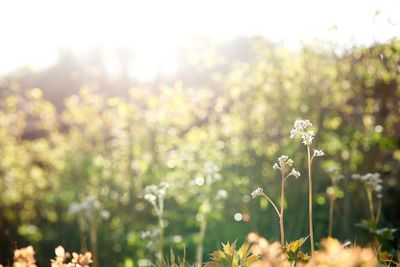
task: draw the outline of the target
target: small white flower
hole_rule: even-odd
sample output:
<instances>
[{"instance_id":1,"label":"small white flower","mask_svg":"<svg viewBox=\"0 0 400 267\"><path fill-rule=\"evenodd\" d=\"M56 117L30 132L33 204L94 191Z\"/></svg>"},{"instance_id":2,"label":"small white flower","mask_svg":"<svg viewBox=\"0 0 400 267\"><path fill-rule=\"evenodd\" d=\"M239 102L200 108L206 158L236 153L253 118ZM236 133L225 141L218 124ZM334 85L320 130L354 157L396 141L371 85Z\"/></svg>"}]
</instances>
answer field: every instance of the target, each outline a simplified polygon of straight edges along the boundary
<instances>
[{"instance_id":1,"label":"small white flower","mask_svg":"<svg viewBox=\"0 0 400 267\"><path fill-rule=\"evenodd\" d=\"M380 193L382 191L383 187L383 186L379 184L377 185L376 186L374 190L378 193Z\"/></svg>"},{"instance_id":2,"label":"small white flower","mask_svg":"<svg viewBox=\"0 0 400 267\"><path fill-rule=\"evenodd\" d=\"M145 187L144 191L145 195L153 195L156 199L157 197L161 198L165 197L166 193L166 191L169 186L167 183L163 182L162 182L158 185L149 185ZM147 197L150 199L152 199L152 197ZM152 202L149 200L148 200L148 201Z\"/></svg>"},{"instance_id":3,"label":"small white flower","mask_svg":"<svg viewBox=\"0 0 400 267\"><path fill-rule=\"evenodd\" d=\"M296 178L299 178L301 176L300 172L298 172L294 167L289 174L288 177L292 175Z\"/></svg>"},{"instance_id":4,"label":"small white flower","mask_svg":"<svg viewBox=\"0 0 400 267\"><path fill-rule=\"evenodd\" d=\"M302 142L305 145L311 145L314 138L314 133L311 131L307 132L301 134Z\"/></svg>"},{"instance_id":5,"label":"small white flower","mask_svg":"<svg viewBox=\"0 0 400 267\"><path fill-rule=\"evenodd\" d=\"M279 170L280 168L278 164L276 163L274 163L273 168L275 170Z\"/></svg>"},{"instance_id":6,"label":"small white flower","mask_svg":"<svg viewBox=\"0 0 400 267\"><path fill-rule=\"evenodd\" d=\"M298 133L296 129L292 129L290 132L290 138L293 139L294 139L297 134Z\"/></svg>"},{"instance_id":7,"label":"small white flower","mask_svg":"<svg viewBox=\"0 0 400 267\"><path fill-rule=\"evenodd\" d=\"M155 185L150 185L146 186L144 190L145 192L150 194L151 193L156 193L158 189L159 188Z\"/></svg>"},{"instance_id":8,"label":"small white flower","mask_svg":"<svg viewBox=\"0 0 400 267\"><path fill-rule=\"evenodd\" d=\"M319 157L324 156L324 152L321 150L314 149L314 153L313 156L315 157Z\"/></svg>"},{"instance_id":9,"label":"small white flower","mask_svg":"<svg viewBox=\"0 0 400 267\"><path fill-rule=\"evenodd\" d=\"M357 180L359 180L361 177L361 175L357 173L353 174L352 175L352 179Z\"/></svg>"},{"instance_id":10,"label":"small white flower","mask_svg":"<svg viewBox=\"0 0 400 267\"><path fill-rule=\"evenodd\" d=\"M153 202L154 204L156 200L156 196L152 194L145 194L144 199L148 201L153 204Z\"/></svg>"},{"instance_id":11,"label":"small white flower","mask_svg":"<svg viewBox=\"0 0 400 267\"><path fill-rule=\"evenodd\" d=\"M252 198L256 198L256 197L264 195L263 194L263 189L261 187L257 187L251 194Z\"/></svg>"},{"instance_id":12,"label":"small white flower","mask_svg":"<svg viewBox=\"0 0 400 267\"><path fill-rule=\"evenodd\" d=\"M278 159L278 161L281 166L287 162L289 158L289 157L285 155L281 155Z\"/></svg>"}]
</instances>

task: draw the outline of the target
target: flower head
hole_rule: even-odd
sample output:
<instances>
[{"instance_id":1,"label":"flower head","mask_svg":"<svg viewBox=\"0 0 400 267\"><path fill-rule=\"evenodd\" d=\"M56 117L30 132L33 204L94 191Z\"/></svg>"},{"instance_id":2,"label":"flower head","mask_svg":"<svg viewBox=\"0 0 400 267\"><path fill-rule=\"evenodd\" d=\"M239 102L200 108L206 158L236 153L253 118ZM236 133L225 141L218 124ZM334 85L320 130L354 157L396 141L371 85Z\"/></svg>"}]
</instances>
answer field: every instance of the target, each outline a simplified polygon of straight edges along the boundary
<instances>
[{"instance_id":1,"label":"flower head","mask_svg":"<svg viewBox=\"0 0 400 267\"><path fill-rule=\"evenodd\" d=\"M319 157L324 156L324 152L322 150L314 149L313 157L314 156L315 157Z\"/></svg>"},{"instance_id":2,"label":"flower head","mask_svg":"<svg viewBox=\"0 0 400 267\"><path fill-rule=\"evenodd\" d=\"M154 203L155 205L156 199L157 197L153 194L147 193L149 194L145 194L144 197L144 199L148 201L153 204Z\"/></svg>"},{"instance_id":3,"label":"flower head","mask_svg":"<svg viewBox=\"0 0 400 267\"><path fill-rule=\"evenodd\" d=\"M314 138L314 132L306 129L312 126L312 125L310 121L308 120L299 120L299 119L295 121L294 126L290 133L290 138L293 139L298 135L301 135L303 145L310 145L312 142Z\"/></svg>"},{"instance_id":4,"label":"flower head","mask_svg":"<svg viewBox=\"0 0 400 267\"><path fill-rule=\"evenodd\" d=\"M290 176L294 176L295 178L299 178L301 176L300 172L298 172L294 167L289 174L288 177Z\"/></svg>"},{"instance_id":5,"label":"flower head","mask_svg":"<svg viewBox=\"0 0 400 267\"><path fill-rule=\"evenodd\" d=\"M252 198L256 198L256 197L264 195L263 194L263 189L261 187L257 187L251 194Z\"/></svg>"},{"instance_id":6,"label":"flower head","mask_svg":"<svg viewBox=\"0 0 400 267\"><path fill-rule=\"evenodd\" d=\"M305 132L307 128L311 127L312 125L310 121L309 120L305 120L297 119L294 124L294 128L291 131L291 133L290 138L292 139L299 133Z\"/></svg>"},{"instance_id":7,"label":"flower head","mask_svg":"<svg viewBox=\"0 0 400 267\"><path fill-rule=\"evenodd\" d=\"M145 187L144 192L144 199L148 201L155 206L157 198L162 199L165 197L166 193L166 191L169 186L167 183L163 182L162 182L158 185L149 185Z\"/></svg>"},{"instance_id":8,"label":"flower head","mask_svg":"<svg viewBox=\"0 0 400 267\"><path fill-rule=\"evenodd\" d=\"M355 180L359 180L363 183L365 187L376 192L378 195L382 193L383 188L382 184L383 182L381 178L379 173L368 173L364 175L357 174L353 174L352 177Z\"/></svg>"},{"instance_id":9,"label":"flower head","mask_svg":"<svg viewBox=\"0 0 400 267\"><path fill-rule=\"evenodd\" d=\"M279 170L278 169L282 170L283 168L290 167L293 165L293 160L289 158L289 157L285 155L281 155L278 159L278 162L273 165L273 169L275 170Z\"/></svg>"}]
</instances>

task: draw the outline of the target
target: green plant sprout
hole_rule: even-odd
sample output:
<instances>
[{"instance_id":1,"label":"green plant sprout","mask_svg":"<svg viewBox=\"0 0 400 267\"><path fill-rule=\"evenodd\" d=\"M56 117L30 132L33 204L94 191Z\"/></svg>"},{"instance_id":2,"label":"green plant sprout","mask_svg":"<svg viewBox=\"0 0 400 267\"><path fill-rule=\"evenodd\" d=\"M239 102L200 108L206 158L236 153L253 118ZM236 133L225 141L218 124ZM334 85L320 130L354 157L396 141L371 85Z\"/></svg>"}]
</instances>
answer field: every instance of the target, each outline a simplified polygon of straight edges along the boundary
<instances>
[{"instance_id":1,"label":"green plant sprout","mask_svg":"<svg viewBox=\"0 0 400 267\"><path fill-rule=\"evenodd\" d=\"M260 186L250 194L254 198L258 196L262 196L266 198L271 204L274 208L279 218L280 232L281 245L284 246L285 242L284 231L284 216L285 194L285 182L288 177L293 176L296 178L300 177L300 173L294 168L292 168L293 164L293 160L286 156L287 155L283 155L278 158L278 162L273 165L273 170L279 170L281 174L281 201L280 212L277 207L270 197L264 193L262 188Z\"/></svg>"},{"instance_id":2,"label":"green plant sprout","mask_svg":"<svg viewBox=\"0 0 400 267\"><path fill-rule=\"evenodd\" d=\"M324 151L315 149L313 154L311 157L311 145L315 135L313 131L307 129L313 126L309 120L296 120L294 124L294 128L290 131L290 138L292 139L300 135L302 139L302 143L307 147L307 156L308 170L309 192L309 231L311 251L311 257L314 252L314 246L313 223L313 196L312 187L313 189L312 182L312 168L311 170L313 159L316 157L324 156Z\"/></svg>"}]
</instances>

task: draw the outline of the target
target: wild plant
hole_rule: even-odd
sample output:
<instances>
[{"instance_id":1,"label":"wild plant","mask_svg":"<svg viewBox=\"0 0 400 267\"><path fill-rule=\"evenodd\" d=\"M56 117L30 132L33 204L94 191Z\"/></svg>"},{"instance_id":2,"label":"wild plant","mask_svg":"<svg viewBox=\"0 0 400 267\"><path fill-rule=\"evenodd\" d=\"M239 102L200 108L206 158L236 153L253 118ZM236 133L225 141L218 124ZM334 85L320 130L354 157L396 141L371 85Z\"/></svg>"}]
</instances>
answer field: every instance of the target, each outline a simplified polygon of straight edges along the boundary
<instances>
[{"instance_id":1,"label":"wild plant","mask_svg":"<svg viewBox=\"0 0 400 267\"><path fill-rule=\"evenodd\" d=\"M339 190L340 190L338 186L339 181L343 180L344 176L340 174L339 174L338 170L334 168L331 168L327 170L327 171L330 177L331 184L326 190L329 202L329 217L328 232L328 236L331 237L333 232L334 211L335 207L336 198L337 198Z\"/></svg>"},{"instance_id":2,"label":"wild plant","mask_svg":"<svg viewBox=\"0 0 400 267\"><path fill-rule=\"evenodd\" d=\"M35 257L35 251L33 247L32 246L28 246L28 247L17 249L14 252L14 260L13 267L17 267L21 266L26 267L37 267Z\"/></svg>"},{"instance_id":3,"label":"wild plant","mask_svg":"<svg viewBox=\"0 0 400 267\"><path fill-rule=\"evenodd\" d=\"M371 244L374 249L379 259L383 262L393 259L393 254L397 253L393 251L389 253L390 252L385 251L383 245L385 241L394 241L394 234L398 229L391 228L387 227L380 228L378 227L381 216L382 204L382 200L383 182L381 178L379 173L368 173L364 175L356 174L352 174L352 179L361 183L366 193L368 209L369 209L370 219L362 221L356 225L366 230L373 236L373 240Z\"/></svg>"},{"instance_id":4,"label":"wild plant","mask_svg":"<svg viewBox=\"0 0 400 267\"><path fill-rule=\"evenodd\" d=\"M51 267L89 267L92 262L92 255L89 251L83 254L79 254L74 252L72 254L72 258L70 261L70 263L66 263L66 260L71 254L65 251L65 250L62 246L58 246L55 250L55 254L56 254L55 258L51 260Z\"/></svg>"},{"instance_id":5,"label":"wild plant","mask_svg":"<svg viewBox=\"0 0 400 267\"><path fill-rule=\"evenodd\" d=\"M212 161L208 161L204 163L203 169L195 179L195 183L198 185L204 185L203 189L203 193L201 196L202 201L198 215L198 219L200 224L198 236L198 244L196 250L196 267L201 267L203 264L203 253L204 249L203 244L206 237L208 218L209 213L211 212L212 207L211 202L219 198L224 198L223 194L219 194L215 195L213 191L213 187L216 182L222 179L220 172L220 166L216 162ZM227 192L225 191L218 191L221 192Z\"/></svg>"},{"instance_id":6,"label":"wild plant","mask_svg":"<svg viewBox=\"0 0 400 267\"><path fill-rule=\"evenodd\" d=\"M325 156L323 150L314 149L312 156L311 153L311 146L314 139L315 135L313 131L308 129L312 127L312 123L308 120L296 120L294 124L294 128L290 131L290 138L293 139L297 137L297 136L301 136L302 142L307 148L307 165L308 169L309 203L309 231L311 251L312 256L314 252L314 245L313 224L313 193L312 188L313 190L312 177L312 164L315 157Z\"/></svg>"},{"instance_id":7,"label":"wild plant","mask_svg":"<svg viewBox=\"0 0 400 267\"><path fill-rule=\"evenodd\" d=\"M280 210L278 210L277 206L274 202L268 195L264 193L263 188L259 187L250 194L254 198L258 196L261 196L265 198L270 202L274 209L279 219L281 245L284 246L285 242L284 231L284 218L285 196L285 181L291 176L296 178L300 177L300 173L296 169L292 167L293 165L293 160L286 156L287 155L283 155L278 158L278 162L273 165L273 169L280 172L281 178L281 203Z\"/></svg>"},{"instance_id":8,"label":"wild plant","mask_svg":"<svg viewBox=\"0 0 400 267\"><path fill-rule=\"evenodd\" d=\"M71 257L71 254L65 251L65 250L62 246L58 246L55 250L55 254L56 254L55 258L50 261L52 267L89 267L92 262L93 262L92 258L92 254L90 252L86 252L83 254L73 252L69 263L66 263L67 259ZM15 249L14 253L13 262L13 267L37 267L36 262L35 255L35 251L32 246L28 246L23 248ZM0 267L4 266L0 264Z\"/></svg>"},{"instance_id":9,"label":"wild plant","mask_svg":"<svg viewBox=\"0 0 400 267\"><path fill-rule=\"evenodd\" d=\"M379 173L368 173L364 175L356 174L352 174L352 179L356 181L360 181L364 188L366 193L368 205L370 216L370 223L376 227L378 224L381 216L382 200L382 191L383 187L382 184L382 180Z\"/></svg>"},{"instance_id":10,"label":"wild plant","mask_svg":"<svg viewBox=\"0 0 400 267\"><path fill-rule=\"evenodd\" d=\"M164 242L164 203L167 187L168 189L168 183L162 182L158 185L150 185L145 187L144 192L144 199L151 203L158 219L159 234L158 255L157 253L158 262L162 267L164 260L163 256Z\"/></svg>"},{"instance_id":11,"label":"wild plant","mask_svg":"<svg viewBox=\"0 0 400 267\"><path fill-rule=\"evenodd\" d=\"M379 266L374 251L370 248L362 248L357 246L347 247L334 238L329 237L321 241L321 250L317 251L313 257L308 262L303 265L300 264L299 266L310 267L327 266L336 267L374 267Z\"/></svg>"},{"instance_id":12,"label":"wild plant","mask_svg":"<svg viewBox=\"0 0 400 267\"><path fill-rule=\"evenodd\" d=\"M256 267L266 267L264 266L273 267L277 267L288 266L287 262L287 258L280 243L276 241L270 244L265 238L261 237L257 234L252 232L247 235L247 240L252 243L251 252L260 259L251 266Z\"/></svg>"},{"instance_id":13,"label":"wild plant","mask_svg":"<svg viewBox=\"0 0 400 267\"><path fill-rule=\"evenodd\" d=\"M96 197L92 196L87 196L81 202L77 203L72 203L69 208L69 213L77 218L78 223L81 234L81 250L87 250L87 246L83 235L88 231L91 245L91 250L93 254L93 266L98 267L99 265L97 247L97 232L99 220L104 220L109 219L110 215L109 211L105 210L100 202Z\"/></svg>"},{"instance_id":14,"label":"wild plant","mask_svg":"<svg viewBox=\"0 0 400 267\"><path fill-rule=\"evenodd\" d=\"M222 244L223 248L222 250L218 250L211 253L211 261L206 263L203 267L233 267L231 266L240 267L249 267L258 260L257 256L252 254L251 245L247 240L239 249L236 249L236 240L232 244L228 243Z\"/></svg>"}]
</instances>

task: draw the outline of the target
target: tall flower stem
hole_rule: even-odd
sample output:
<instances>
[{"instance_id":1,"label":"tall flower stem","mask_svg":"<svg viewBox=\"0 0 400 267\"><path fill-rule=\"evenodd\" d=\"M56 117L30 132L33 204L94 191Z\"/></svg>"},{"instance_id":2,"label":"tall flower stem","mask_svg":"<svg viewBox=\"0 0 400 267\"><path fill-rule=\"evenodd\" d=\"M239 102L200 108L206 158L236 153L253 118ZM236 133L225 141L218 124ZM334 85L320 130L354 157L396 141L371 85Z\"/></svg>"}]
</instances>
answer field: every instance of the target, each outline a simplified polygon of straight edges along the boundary
<instances>
[{"instance_id":1,"label":"tall flower stem","mask_svg":"<svg viewBox=\"0 0 400 267\"><path fill-rule=\"evenodd\" d=\"M378 200L378 209L377 214L375 220L375 224L378 225L380 219L382 207L382 200L380 197Z\"/></svg>"},{"instance_id":2,"label":"tall flower stem","mask_svg":"<svg viewBox=\"0 0 400 267\"><path fill-rule=\"evenodd\" d=\"M160 266L162 266L164 265L163 256L164 238L164 227L163 214L164 204L164 200L161 196L159 199L159 212L158 216L159 224L159 247L159 262Z\"/></svg>"},{"instance_id":3,"label":"tall flower stem","mask_svg":"<svg viewBox=\"0 0 400 267\"><path fill-rule=\"evenodd\" d=\"M99 265L98 257L97 244L97 224L96 219L94 216L91 218L90 225L90 233L89 231L91 243L91 247L93 258L93 267L98 267Z\"/></svg>"},{"instance_id":4,"label":"tall flower stem","mask_svg":"<svg viewBox=\"0 0 400 267\"><path fill-rule=\"evenodd\" d=\"M277 207L271 199L264 193L262 193L263 198L264 197L271 203L275 210L278 216L279 217L280 217L280 213Z\"/></svg>"},{"instance_id":5,"label":"tall flower stem","mask_svg":"<svg viewBox=\"0 0 400 267\"><path fill-rule=\"evenodd\" d=\"M332 236L333 228L333 215L335 203L335 201L334 197L330 197L329 202L329 221L328 232L328 236L330 237Z\"/></svg>"},{"instance_id":6,"label":"tall flower stem","mask_svg":"<svg viewBox=\"0 0 400 267\"><path fill-rule=\"evenodd\" d=\"M376 222L374 208L373 202L372 191L369 189L367 189L367 193L368 203L370 213L372 222L374 223Z\"/></svg>"},{"instance_id":7,"label":"tall flower stem","mask_svg":"<svg viewBox=\"0 0 400 267\"><path fill-rule=\"evenodd\" d=\"M270 202L278 216L280 225L281 240L281 244L282 246L284 245L283 238L284 240L283 223L283 218L280 212L275 204L271 199L269 196L264 193L261 193L261 195L267 199Z\"/></svg>"},{"instance_id":8,"label":"tall flower stem","mask_svg":"<svg viewBox=\"0 0 400 267\"><path fill-rule=\"evenodd\" d=\"M307 145L308 164L308 168L309 188L309 223L310 239L311 253L311 257L314 253L314 244L313 225L313 210L312 187L312 183L311 166L312 160L311 158L310 147L311 146Z\"/></svg>"},{"instance_id":9,"label":"tall flower stem","mask_svg":"<svg viewBox=\"0 0 400 267\"><path fill-rule=\"evenodd\" d=\"M281 170L282 177L281 186L281 207L279 219L280 224L281 242L282 247L284 244L284 239L285 241L284 234L284 214L285 196L284 185L285 179L283 171Z\"/></svg>"},{"instance_id":10,"label":"tall flower stem","mask_svg":"<svg viewBox=\"0 0 400 267\"><path fill-rule=\"evenodd\" d=\"M203 217L200 223L199 240L199 242L196 251L196 267L202 267L204 246L203 245L206 234L207 226L207 222L208 212L210 204L209 202L210 202L208 197L206 197L203 204L205 208L204 209L202 213Z\"/></svg>"}]
</instances>

